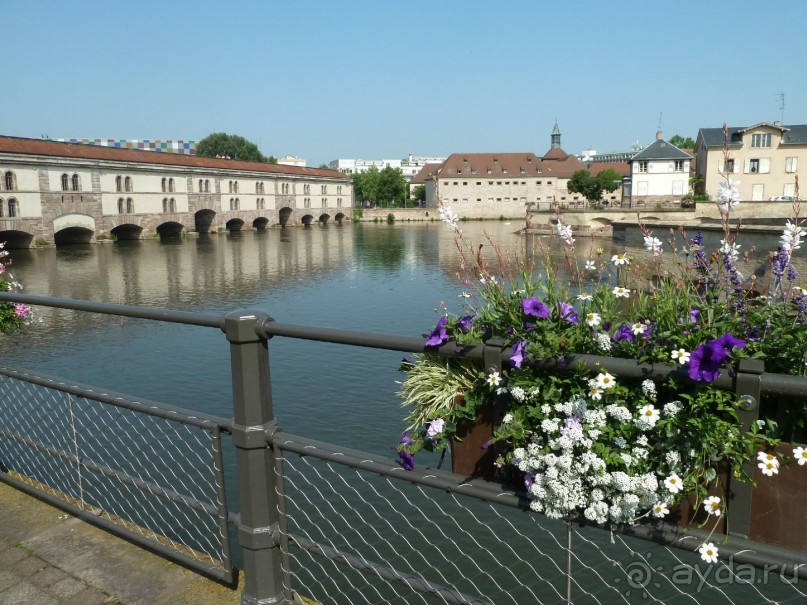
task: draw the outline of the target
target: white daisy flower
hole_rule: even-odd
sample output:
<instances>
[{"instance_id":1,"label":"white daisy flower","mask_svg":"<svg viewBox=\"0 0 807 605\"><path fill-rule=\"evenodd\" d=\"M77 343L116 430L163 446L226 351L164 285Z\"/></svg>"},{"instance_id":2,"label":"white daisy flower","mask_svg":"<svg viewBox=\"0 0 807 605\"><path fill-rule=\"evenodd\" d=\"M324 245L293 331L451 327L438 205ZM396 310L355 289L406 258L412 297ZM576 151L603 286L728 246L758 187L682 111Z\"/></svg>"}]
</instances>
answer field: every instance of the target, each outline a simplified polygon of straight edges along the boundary
<instances>
[{"instance_id":1,"label":"white daisy flower","mask_svg":"<svg viewBox=\"0 0 807 605\"><path fill-rule=\"evenodd\" d=\"M718 550L712 542L708 542L710 543L705 543L700 547L698 552L701 554L701 558L705 561L711 563L716 563L718 555Z\"/></svg>"},{"instance_id":2,"label":"white daisy flower","mask_svg":"<svg viewBox=\"0 0 807 605\"><path fill-rule=\"evenodd\" d=\"M688 363L690 359L691 353L687 351L682 348L671 351L671 358L678 361L682 365Z\"/></svg>"}]
</instances>

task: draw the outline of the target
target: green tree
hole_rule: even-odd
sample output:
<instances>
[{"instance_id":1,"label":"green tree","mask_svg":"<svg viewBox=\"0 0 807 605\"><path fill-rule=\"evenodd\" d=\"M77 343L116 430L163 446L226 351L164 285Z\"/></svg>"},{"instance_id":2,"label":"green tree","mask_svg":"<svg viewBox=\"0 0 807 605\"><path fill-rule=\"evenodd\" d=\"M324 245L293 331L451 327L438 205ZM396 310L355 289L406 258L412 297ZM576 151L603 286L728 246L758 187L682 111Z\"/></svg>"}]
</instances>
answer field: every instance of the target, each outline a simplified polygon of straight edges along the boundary
<instances>
[{"instance_id":1,"label":"green tree","mask_svg":"<svg viewBox=\"0 0 807 605\"><path fill-rule=\"evenodd\" d=\"M412 200L418 202L425 202L426 196L426 188L424 184L420 184L415 186L413 190L412 196Z\"/></svg>"},{"instance_id":2,"label":"green tree","mask_svg":"<svg viewBox=\"0 0 807 605\"><path fill-rule=\"evenodd\" d=\"M668 142L680 149L694 150L695 146L695 141L690 137L685 138L677 134L670 138Z\"/></svg>"},{"instance_id":3,"label":"green tree","mask_svg":"<svg viewBox=\"0 0 807 605\"><path fill-rule=\"evenodd\" d=\"M197 143L196 154L201 157L210 157L223 156L234 160L260 162L266 162L267 158L261 153L256 144L251 142L245 138L238 135L231 135L224 133L212 133Z\"/></svg>"},{"instance_id":4,"label":"green tree","mask_svg":"<svg viewBox=\"0 0 807 605\"><path fill-rule=\"evenodd\" d=\"M271 155L266 159L266 162L270 164L276 165L278 164L278 160L275 156Z\"/></svg>"},{"instance_id":5,"label":"green tree","mask_svg":"<svg viewBox=\"0 0 807 605\"><path fill-rule=\"evenodd\" d=\"M405 198L406 184L402 171L398 168L386 167L379 174L377 193L377 198L380 203L388 204L390 206L403 206Z\"/></svg>"},{"instance_id":6,"label":"green tree","mask_svg":"<svg viewBox=\"0 0 807 605\"><path fill-rule=\"evenodd\" d=\"M613 192L620 186L621 180L621 176L612 167L602 171L595 176L586 170L580 170L574 173L567 186L570 192L582 194L589 202L594 203L600 201L603 191Z\"/></svg>"},{"instance_id":7,"label":"green tree","mask_svg":"<svg viewBox=\"0 0 807 605\"><path fill-rule=\"evenodd\" d=\"M320 164L318 168L321 169L330 169L330 166L327 164L323 163L321 164Z\"/></svg>"},{"instance_id":8,"label":"green tree","mask_svg":"<svg viewBox=\"0 0 807 605\"><path fill-rule=\"evenodd\" d=\"M354 186L354 199L361 202L368 201L374 204L378 203L378 186L380 174L377 167L373 166L365 172L353 174L352 178Z\"/></svg>"}]
</instances>

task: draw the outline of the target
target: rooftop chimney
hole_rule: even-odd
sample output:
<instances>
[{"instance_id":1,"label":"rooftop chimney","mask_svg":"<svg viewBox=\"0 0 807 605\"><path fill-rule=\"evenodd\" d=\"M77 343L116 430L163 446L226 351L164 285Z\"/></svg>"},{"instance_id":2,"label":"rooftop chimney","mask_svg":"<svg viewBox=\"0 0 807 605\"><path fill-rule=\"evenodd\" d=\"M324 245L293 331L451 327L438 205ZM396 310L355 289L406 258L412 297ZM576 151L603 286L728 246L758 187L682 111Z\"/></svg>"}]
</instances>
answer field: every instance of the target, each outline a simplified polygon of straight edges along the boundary
<instances>
[{"instance_id":1,"label":"rooftop chimney","mask_svg":"<svg viewBox=\"0 0 807 605\"><path fill-rule=\"evenodd\" d=\"M661 130L658 130L656 134L656 138L657 140L661 140L663 138L663 134Z\"/></svg>"}]
</instances>

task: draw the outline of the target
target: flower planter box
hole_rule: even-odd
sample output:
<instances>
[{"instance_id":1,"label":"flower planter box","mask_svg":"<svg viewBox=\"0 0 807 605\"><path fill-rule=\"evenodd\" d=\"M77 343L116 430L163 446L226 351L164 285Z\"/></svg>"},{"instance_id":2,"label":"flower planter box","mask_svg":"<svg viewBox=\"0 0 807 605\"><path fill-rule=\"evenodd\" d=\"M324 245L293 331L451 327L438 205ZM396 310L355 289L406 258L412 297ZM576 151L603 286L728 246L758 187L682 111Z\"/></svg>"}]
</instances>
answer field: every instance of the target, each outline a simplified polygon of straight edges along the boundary
<instances>
[{"instance_id":1,"label":"flower planter box","mask_svg":"<svg viewBox=\"0 0 807 605\"><path fill-rule=\"evenodd\" d=\"M485 410L479 413L474 421L466 420L458 424L457 436L463 441L455 441L451 443L452 472L475 478L480 478L490 481L494 480L496 453L493 448L483 448L493 436L493 419L494 415L492 406L485 406Z\"/></svg>"},{"instance_id":2,"label":"flower planter box","mask_svg":"<svg viewBox=\"0 0 807 605\"><path fill-rule=\"evenodd\" d=\"M756 469L754 480L755 486L752 493L750 539L783 547L802 552L807 552L807 509L803 506L804 496L807 491L807 465L798 465L793 457L793 450L798 444L782 443L774 449L780 456L782 463L778 474L769 477L764 475L760 469Z\"/></svg>"}]
</instances>

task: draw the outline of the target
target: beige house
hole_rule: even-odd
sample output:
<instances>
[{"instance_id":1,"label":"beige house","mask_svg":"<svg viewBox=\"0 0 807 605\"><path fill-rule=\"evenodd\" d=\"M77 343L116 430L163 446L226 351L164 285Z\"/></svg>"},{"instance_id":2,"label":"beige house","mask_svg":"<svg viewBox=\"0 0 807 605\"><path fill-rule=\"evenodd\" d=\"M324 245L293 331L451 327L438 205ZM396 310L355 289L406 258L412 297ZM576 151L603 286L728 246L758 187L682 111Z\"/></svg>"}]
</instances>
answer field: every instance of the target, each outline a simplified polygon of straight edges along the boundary
<instances>
[{"instance_id":1,"label":"beige house","mask_svg":"<svg viewBox=\"0 0 807 605\"><path fill-rule=\"evenodd\" d=\"M568 192L567 185L573 173L586 168L576 156L566 153L560 146L560 133L556 124L551 137L551 148L542 158L530 152L514 153L456 153L449 156L436 171L436 179L426 179L426 207L436 207L438 197L461 217L476 218L523 218L529 203L535 209L547 209L562 205L585 205L585 199L582 195ZM439 188L435 191L435 180Z\"/></svg>"},{"instance_id":2,"label":"beige house","mask_svg":"<svg viewBox=\"0 0 807 605\"><path fill-rule=\"evenodd\" d=\"M633 188L633 199L640 205L653 202L680 201L689 191L690 164L692 159L690 155L663 139L661 130L656 134L656 140L632 157L630 163Z\"/></svg>"},{"instance_id":3,"label":"beige house","mask_svg":"<svg viewBox=\"0 0 807 605\"><path fill-rule=\"evenodd\" d=\"M783 126L779 122L758 124L748 127L732 127L727 129L725 137L723 128L707 128L699 130L695 148L696 156L696 176L703 181L699 186L703 192L715 198L719 183L728 177L738 187L742 200L753 201L776 200L782 198L787 201L796 196L796 177L799 165L807 167L807 125L795 125Z\"/></svg>"}]
</instances>

